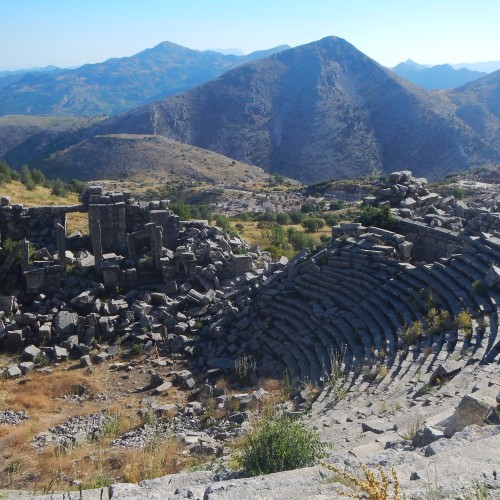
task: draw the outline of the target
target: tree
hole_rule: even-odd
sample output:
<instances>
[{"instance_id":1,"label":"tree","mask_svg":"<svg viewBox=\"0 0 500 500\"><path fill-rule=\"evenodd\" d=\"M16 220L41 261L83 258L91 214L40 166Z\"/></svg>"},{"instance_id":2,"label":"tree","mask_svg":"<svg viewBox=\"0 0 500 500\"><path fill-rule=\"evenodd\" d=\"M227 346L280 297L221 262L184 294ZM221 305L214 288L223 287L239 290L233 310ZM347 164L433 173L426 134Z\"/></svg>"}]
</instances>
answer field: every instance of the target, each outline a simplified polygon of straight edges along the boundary
<instances>
[{"instance_id":1,"label":"tree","mask_svg":"<svg viewBox=\"0 0 500 500\"><path fill-rule=\"evenodd\" d=\"M267 230L263 231L263 237L268 240L274 246L278 247L282 249L286 249L288 245L288 237L287 232L281 225L275 224Z\"/></svg>"},{"instance_id":2,"label":"tree","mask_svg":"<svg viewBox=\"0 0 500 500\"><path fill-rule=\"evenodd\" d=\"M317 210L317 206L313 204L309 203L306 203L301 206L301 212L306 213L312 213L316 211Z\"/></svg>"},{"instance_id":3,"label":"tree","mask_svg":"<svg viewBox=\"0 0 500 500\"><path fill-rule=\"evenodd\" d=\"M24 164L20 167L19 174L21 183L28 187L28 184L34 184L32 177L31 172L28 166Z\"/></svg>"},{"instance_id":4,"label":"tree","mask_svg":"<svg viewBox=\"0 0 500 500\"><path fill-rule=\"evenodd\" d=\"M62 181L60 178L56 179L52 182L51 190L51 194L55 195L56 196L65 196L66 194L66 187Z\"/></svg>"},{"instance_id":5,"label":"tree","mask_svg":"<svg viewBox=\"0 0 500 500\"><path fill-rule=\"evenodd\" d=\"M293 224L298 224L302 223L306 216L304 212L296 210L289 213L290 218Z\"/></svg>"},{"instance_id":6,"label":"tree","mask_svg":"<svg viewBox=\"0 0 500 500\"><path fill-rule=\"evenodd\" d=\"M302 223L303 227L304 227L306 232L308 233L312 233L317 232L324 227L325 223L324 223L323 219L322 219L318 217L306 217Z\"/></svg>"}]
</instances>

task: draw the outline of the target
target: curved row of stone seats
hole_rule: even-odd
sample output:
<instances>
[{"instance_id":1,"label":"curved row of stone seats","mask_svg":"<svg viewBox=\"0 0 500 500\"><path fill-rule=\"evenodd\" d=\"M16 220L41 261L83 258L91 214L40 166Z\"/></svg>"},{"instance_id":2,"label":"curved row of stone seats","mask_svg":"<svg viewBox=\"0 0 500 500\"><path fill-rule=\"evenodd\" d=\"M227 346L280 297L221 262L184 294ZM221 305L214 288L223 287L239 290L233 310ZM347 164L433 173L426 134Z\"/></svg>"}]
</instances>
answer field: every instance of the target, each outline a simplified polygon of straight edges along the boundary
<instances>
[{"instance_id":1,"label":"curved row of stone seats","mask_svg":"<svg viewBox=\"0 0 500 500\"><path fill-rule=\"evenodd\" d=\"M384 363L386 368L376 382L388 387L395 378L403 377L403 381L431 373L440 364L452 359L467 359L464 353L470 352L486 363L497 359L500 343L497 339L498 325L497 305L499 292L489 290L486 296L478 296L472 282L482 279L500 251L500 243L482 239L472 239L468 246L476 250L476 254L462 253L431 264L415 265L400 262L375 252L353 253L343 249L324 254L321 258L307 262L295 273L281 281L272 300L261 309L262 319L268 319L272 325L271 333L273 340L268 348L278 357L282 359L296 378L317 382L329 368L328 349L345 351L346 372L350 370L350 384L362 388L367 384L361 368ZM465 338L455 331L424 336L405 352L398 351L399 331L417 320L423 320L432 306L455 317L464 309L487 317L490 326L485 330L476 329L470 337Z\"/></svg>"},{"instance_id":2,"label":"curved row of stone seats","mask_svg":"<svg viewBox=\"0 0 500 500\"><path fill-rule=\"evenodd\" d=\"M286 303L286 299L290 299L290 296L286 296L285 300L278 299L267 305L262 311L267 317L274 318L272 322L274 329L279 331L283 339L290 339L302 350L303 350L308 361L308 370L301 370L301 379L317 382L323 377L325 368L328 364L328 353L330 348L339 349L339 340L332 336L327 335L324 329L319 326L315 320L313 310L304 311L304 307L297 308L298 299L293 299L293 306Z\"/></svg>"},{"instance_id":3,"label":"curved row of stone seats","mask_svg":"<svg viewBox=\"0 0 500 500\"><path fill-rule=\"evenodd\" d=\"M366 328L370 331L373 338L369 345L371 349L374 345L379 350L393 345L395 337L384 338L384 332L390 332L392 328L388 328L388 322L394 325L396 321L391 311L384 307L378 302L379 297L376 293L383 283L374 278L355 270L344 269L345 272L335 272L325 265L319 273L310 274L301 278L313 282L316 287L318 282L322 283L325 291L332 299L344 309L350 311L355 317L359 316L362 322L366 324ZM380 329L375 328L378 324Z\"/></svg>"},{"instance_id":4,"label":"curved row of stone seats","mask_svg":"<svg viewBox=\"0 0 500 500\"><path fill-rule=\"evenodd\" d=\"M288 367L291 373L297 374L297 378L318 382L323 375L325 370L329 369L329 352L332 348L339 351L348 339L343 337L341 331L325 321L325 316L318 317L309 303L305 301L298 295L283 294L275 296L272 302L267 303L259 312L265 317L271 320L273 325L273 335L282 342L293 340L297 351L306 351L307 363L298 361L301 366L298 370ZM358 346L352 345L352 351L348 353L345 362L350 366L360 357ZM314 352L314 359L311 359L311 352ZM325 315L325 310L321 307L321 312Z\"/></svg>"}]
</instances>

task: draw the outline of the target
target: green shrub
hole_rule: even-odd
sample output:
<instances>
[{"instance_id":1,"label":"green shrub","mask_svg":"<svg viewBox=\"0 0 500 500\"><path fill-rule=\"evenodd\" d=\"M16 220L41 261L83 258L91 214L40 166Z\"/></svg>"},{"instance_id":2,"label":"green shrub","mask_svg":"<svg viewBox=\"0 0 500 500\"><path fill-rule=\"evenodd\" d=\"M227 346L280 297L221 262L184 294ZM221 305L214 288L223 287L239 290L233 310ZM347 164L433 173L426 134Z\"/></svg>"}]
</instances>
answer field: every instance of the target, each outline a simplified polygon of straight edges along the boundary
<instances>
[{"instance_id":1,"label":"green shrub","mask_svg":"<svg viewBox=\"0 0 500 500\"><path fill-rule=\"evenodd\" d=\"M313 236L305 233L294 228L288 228L288 241L292 246L294 250L299 251L305 248L309 249L310 251L314 251L319 245Z\"/></svg>"},{"instance_id":2,"label":"green shrub","mask_svg":"<svg viewBox=\"0 0 500 500\"><path fill-rule=\"evenodd\" d=\"M314 204L310 203L306 203L301 206L301 212L306 213L304 214L311 213L312 213L318 210L318 207Z\"/></svg>"},{"instance_id":3,"label":"green shrub","mask_svg":"<svg viewBox=\"0 0 500 500\"><path fill-rule=\"evenodd\" d=\"M313 430L306 428L301 421L287 416L283 416L266 419L248 435L244 441L241 455L237 458L239 465L243 467L247 476L253 476L295 469L314 465L317 461L325 456L325 444L321 442L318 434Z\"/></svg>"},{"instance_id":4,"label":"green shrub","mask_svg":"<svg viewBox=\"0 0 500 500\"><path fill-rule=\"evenodd\" d=\"M290 224L291 220L289 214L287 213L278 213L276 216L276 220L278 224L282 225L286 225Z\"/></svg>"},{"instance_id":5,"label":"green shrub","mask_svg":"<svg viewBox=\"0 0 500 500\"><path fill-rule=\"evenodd\" d=\"M487 297L488 294L486 286L482 280L475 280L472 284L475 293L483 297Z\"/></svg>"},{"instance_id":6,"label":"green shrub","mask_svg":"<svg viewBox=\"0 0 500 500\"><path fill-rule=\"evenodd\" d=\"M0 185L6 183L10 182L11 180L15 180L15 176L19 177L19 174L10 167L6 162L2 161L0 161Z\"/></svg>"},{"instance_id":7,"label":"green shrub","mask_svg":"<svg viewBox=\"0 0 500 500\"><path fill-rule=\"evenodd\" d=\"M216 226L219 227L225 232L234 237L237 233L233 226L232 225L230 220L227 216L223 215L218 215L216 218Z\"/></svg>"},{"instance_id":8,"label":"green shrub","mask_svg":"<svg viewBox=\"0 0 500 500\"><path fill-rule=\"evenodd\" d=\"M463 199L465 195L465 191L463 188L457 187L455 188L454 188L452 192L453 196L457 199Z\"/></svg>"},{"instance_id":9,"label":"green shrub","mask_svg":"<svg viewBox=\"0 0 500 500\"><path fill-rule=\"evenodd\" d=\"M324 214L323 218L325 222L328 226L334 226L338 224L339 222L339 217L336 215L329 213L325 213L327 214Z\"/></svg>"},{"instance_id":10,"label":"green shrub","mask_svg":"<svg viewBox=\"0 0 500 500\"><path fill-rule=\"evenodd\" d=\"M344 208L345 208L345 201L343 200L336 200L330 203L330 210L340 210Z\"/></svg>"},{"instance_id":11,"label":"green shrub","mask_svg":"<svg viewBox=\"0 0 500 500\"><path fill-rule=\"evenodd\" d=\"M289 213L289 214L291 221L294 224L301 224L305 218L305 213L304 213L300 211L293 211Z\"/></svg>"},{"instance_id":12,"label":"green shrub","mask_svg":"<svg viewBox=\"0 0 500 500\"><path fill-rule=\"evenodd\" d=\"M464 310L461 310L456 318L456 323L458 328L464 331L464 335L467 337L471 336L473 332L473 328L472 319L471 315Z\"/></svg>"},{"instance_id":13,"label":"green shrub","mask_svg":"<svg viewBox=\"0 0 500 500\"><path fill-rule=\"evenodd\" d=\"M183 202L174 202L170 204L169 208L178 216L179 216L180 220L190 220L191 218L191 210L190 206Z\"/></svg>"},{"instance_id":14,"label":"green shrub","mask_svg":"<svg viewBox=\"0 0 500 500\"><path fill-rule=\"evenodd\" d=\"M80 180L76 179L72 179L69 184L70 186L71 191L72 191L77 194L80 194L84 192L87 184L84 182ZM35 171L33 171L32 174L33 176Z\"/></svg>"},{"instance_id":15,"label":"green shrub","mask_svg":"<svg viewBox=\"0 0 500 500\"><path fill-rule=\"evenodd\" d=\"M388 207L381 208L370 206L364 206L359 217L359 221L362 225L367 226L373 226L385 229L390 230L394 229L395 225L395 218Z\"/></svg>"}]
</instances>

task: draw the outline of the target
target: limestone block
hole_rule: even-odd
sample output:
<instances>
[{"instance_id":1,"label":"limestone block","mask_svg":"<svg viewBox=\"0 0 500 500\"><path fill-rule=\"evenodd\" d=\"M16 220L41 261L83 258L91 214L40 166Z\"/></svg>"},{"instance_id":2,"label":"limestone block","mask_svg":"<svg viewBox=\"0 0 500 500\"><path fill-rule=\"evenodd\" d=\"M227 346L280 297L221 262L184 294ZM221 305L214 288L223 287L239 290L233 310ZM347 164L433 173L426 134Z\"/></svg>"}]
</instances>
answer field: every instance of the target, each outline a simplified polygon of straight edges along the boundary
<instances>
[{"instance_id":1,"label":"limestone block","mask_svg":"<svg viewBox=\"0 0 500 500\"><path fill-rule=\"evenodd\" d=\"M447 437L451 437L455 433L462 430L467 426L474 424L482 424L490 412L496 408L496 402L490 397L476 393L472 394L468 394L463 397L455 411L448 421L443 434Z\"/></svg>"},{"instance_id":2,"label":"limestone block","mask_svg":"<svg viewBox=\"0 0 500 500\"><path fill-rule=\"evenodd\" d=\"M36 357L40 355L42 351L34 345L29 345L31 346L28 346L23 350L22 355L23 359L27 360L28 361L33 361Z\"/></svg>"},{"instance_id":3,"label":"limestone block","mask_svg":"<svg viewBox=\"0 0 500 500\"><path fill-rule=\"evenodd\" d=\"M21 377L22 373L21 369L16 365L12 365L8 366L5 372L6 377L10 379L15 379Z\"/></svg>"},{"instance_id":4,"label":"limestone block","mask_svg":"<svg viewBox=\"0 0 500 500\"><path fill-rule=\"evenodd\" d=\"M73 335L77 333L78 317L78 313L72 313L68 311L61 311L55 316L54 320L53 325L57 334L59 335L68 336Z\"/></svg>"}]
</instances>

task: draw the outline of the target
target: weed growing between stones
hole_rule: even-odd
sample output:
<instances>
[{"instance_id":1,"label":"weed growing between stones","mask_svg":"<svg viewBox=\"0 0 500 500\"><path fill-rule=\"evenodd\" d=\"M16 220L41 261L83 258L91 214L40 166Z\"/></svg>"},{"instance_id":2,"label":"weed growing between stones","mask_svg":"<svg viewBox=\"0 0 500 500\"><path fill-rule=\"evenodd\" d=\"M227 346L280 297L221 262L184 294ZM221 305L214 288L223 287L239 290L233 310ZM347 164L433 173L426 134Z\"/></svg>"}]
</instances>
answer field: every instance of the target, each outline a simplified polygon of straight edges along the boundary
<instances>
[{"instance_id":1,"label":"weed growing between stones","mask_svg":"<svg viewBox=\"0 0 500 500\"><path fill-rule=\"evenodd\" d=\"M417 419L410 423L409 427L407 428L405 432L401 434L402 438L408 441L412 441L415 436L420 429L422 428L423 422L420 418L417 418Z\"/></svg>"},{"instance_id":2,"label":"weed growing between stones","mask_svg":"<svg viewBox=\"0 0 500 500\"><path fill-rule=\"evenodd\" d=\"M360 478L353 474L347 472L338 467L328 464L321 464L327 469L336 474L335 480L343 484L351 490L358 490L354 493L340 489L336 492L341 496L359 499L378 500L406 500L406 495L401 491L398 477L396 471L392 468L390 473L385 472L379 464L377 467L377 472L372 471L365 465L361 465L364 477ZM392 481L392 488L390 485Z\"/></svg>"},{"instance_id":3,"label":"weed growing between stones","mask_svg":"<svg viewBox=\"0 0 500 500\"><path fill-rule=\"evenodd\" d=\"M476 294L482 297L487 297L488 295L487 289L486 286L482 280L476 280L472 282L472 286Z\"/></svg>"},{"instance_id":4,"label":"weed growing between stones","mask_svg":"<svg viewBox=\"0 0 500 500\"><path fill-rule=\"evenodd\" d=\"M254 476L295 469L314 465L319 459L324 458L326 444L321 442L317 432L306 428L300 420L284 415L283 416L267 418L260 422L252 432L245 437L241 449L241 453L237 458L237 462L244 470L245 476Z\"/></svg>"},{"instance_id":5,"label":"weed growing between stones","mask_svg":"<svg viewBox=\"0 0 500 500\"><path fill-rule=\"evenodd\" d=\"M334 405L346 397L346 391L344 387L345 379L343 368L346 348L345 346L340 350L329 349L329 369L326 368L323 362L323 367L324 377L329 388L331 400Z\"/></svg>"},{"instance_id":6,"label":"weed growing between stones","mask_svg":"<svg viewBox=\"0 0 500 500\"><path fill-rule=\"evenodd\" d=\"M244 385L250 384L252 376L255 372L256 368L256 363L255 358L251 355L242 354L236 358L235 363L235 371L240 383Z\"/></svg>"}]
</instances>

